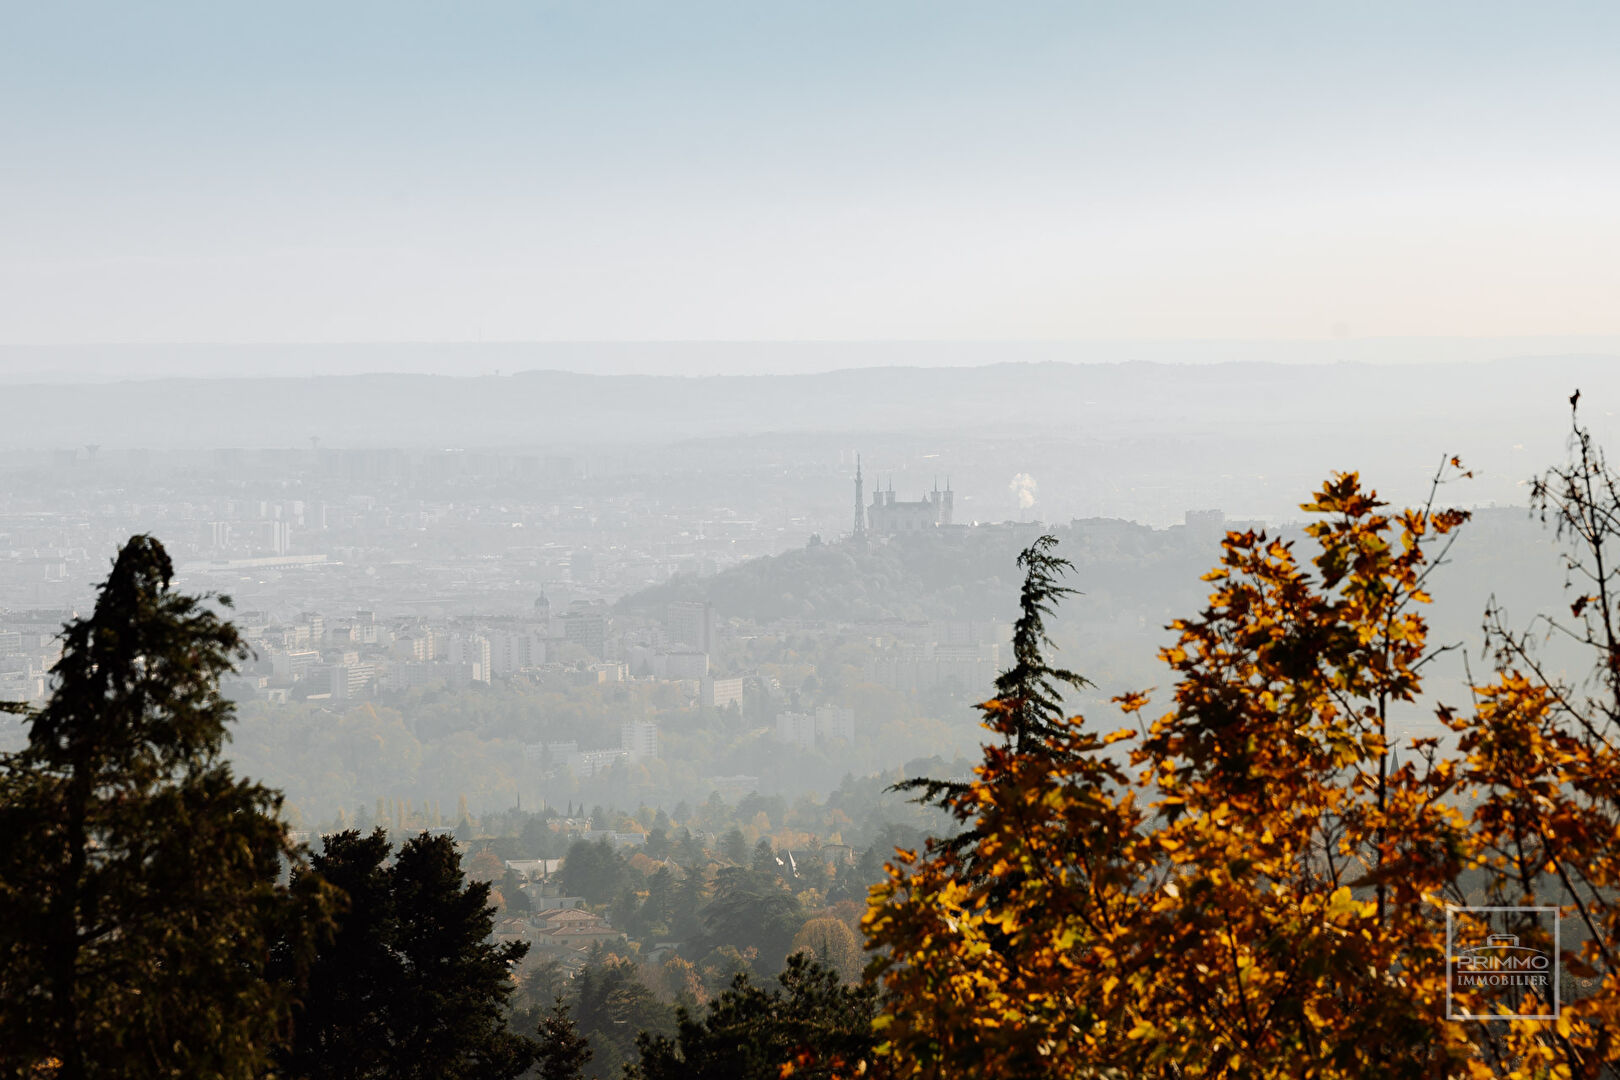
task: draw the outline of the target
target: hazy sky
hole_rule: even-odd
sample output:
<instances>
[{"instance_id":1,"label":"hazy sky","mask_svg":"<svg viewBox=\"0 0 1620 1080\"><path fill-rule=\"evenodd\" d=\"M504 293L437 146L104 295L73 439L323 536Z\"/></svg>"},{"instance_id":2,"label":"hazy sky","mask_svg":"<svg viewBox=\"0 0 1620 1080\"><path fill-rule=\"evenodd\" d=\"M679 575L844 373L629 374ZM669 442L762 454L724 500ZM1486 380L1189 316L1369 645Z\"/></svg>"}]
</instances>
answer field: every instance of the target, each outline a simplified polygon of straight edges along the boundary
<instances>
[{"instance_id":1,"label":"hazy sky","mask_svg":"<svg viewBox=\"0 0 1620 1080\"><path fill-rule=\"evenodd\" d=\"M1620 333L1620 4L1168 3L740 2L150 3L0 0L0 342L1235 338Z\"/></svg>"}]
</instances>

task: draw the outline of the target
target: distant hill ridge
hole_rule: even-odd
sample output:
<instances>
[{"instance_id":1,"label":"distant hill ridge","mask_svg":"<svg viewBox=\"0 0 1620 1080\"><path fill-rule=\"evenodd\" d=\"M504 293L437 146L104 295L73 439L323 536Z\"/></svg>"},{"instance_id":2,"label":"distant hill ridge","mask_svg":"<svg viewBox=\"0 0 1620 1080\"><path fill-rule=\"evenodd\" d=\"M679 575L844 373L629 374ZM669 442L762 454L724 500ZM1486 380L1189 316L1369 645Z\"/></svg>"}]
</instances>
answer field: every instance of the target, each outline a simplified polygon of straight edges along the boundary
<instances>
[{"instance_id":1,"label":"distant hill ridge","mask_svg":"<svg viewBox=\"0 0 1620 1080\"><path fill-rule=\"evenodd\" d=\"M1314 438L1331 429L1455 424L1460 434L1476 433L1482 425L1540 431L1561 426L1566 397L1578 385L1598 410L1620 403L1620 365L1596 357L1397 366L1240 363L1210 365L1014 363L969 367L872 367L806 375L712 376L588 375L555 371L476 377L389 375L222 379L160 379L114 383L0 386L6 409L0 448L44 448L92 443L113 447L287 447L318 435L326 446L494 446L665 442L693 438L787 432L1073 433L1105 438L1161 430L1194 435L1221 431L1275 432L1279 438Z\"/></svg>"}]
</instances>

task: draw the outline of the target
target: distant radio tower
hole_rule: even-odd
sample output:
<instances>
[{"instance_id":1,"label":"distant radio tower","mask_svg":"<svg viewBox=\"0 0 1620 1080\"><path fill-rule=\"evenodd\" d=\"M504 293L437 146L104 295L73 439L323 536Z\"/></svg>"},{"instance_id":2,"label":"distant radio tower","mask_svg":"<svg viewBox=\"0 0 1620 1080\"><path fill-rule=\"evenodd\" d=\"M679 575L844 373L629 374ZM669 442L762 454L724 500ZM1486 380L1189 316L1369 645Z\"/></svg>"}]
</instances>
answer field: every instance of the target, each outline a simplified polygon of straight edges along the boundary
<instances>
[{"instance_id":1,"label":"distant radio tower","mask_svg":"<svg viewBox=\"0 0 1620 1080\"><path fill-rule=\"evenodd\" d=\"M860 458L857 454L857 474L855 480L854 524L853 537L857 540L864 540L866 535L866 527L863 494L863 481Z\"/></svg>"}]
</instances>

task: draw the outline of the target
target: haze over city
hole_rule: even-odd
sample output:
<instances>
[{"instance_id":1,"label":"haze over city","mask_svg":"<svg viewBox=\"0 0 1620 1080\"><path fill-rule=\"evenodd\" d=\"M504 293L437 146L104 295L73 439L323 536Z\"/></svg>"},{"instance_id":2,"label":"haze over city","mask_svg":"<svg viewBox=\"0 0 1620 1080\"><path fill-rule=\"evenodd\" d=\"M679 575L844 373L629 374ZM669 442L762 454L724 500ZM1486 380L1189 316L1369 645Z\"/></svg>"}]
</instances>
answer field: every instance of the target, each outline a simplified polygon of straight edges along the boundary
<instances>
[{"instance_id":1,"label":"haze over city","mask_svg":"<svg viewBox=\"0 0 1620 1080\"><path fill-rule=\"evenodd\" d=\"M1620 481L1604 454L1620 443L1619 7L1609 4L835 2L107 3L0 5L0 1075L37 1080L448 1080L1023 1080L1617 1076L1620 915Z\"/></svg>"}]
</instances>

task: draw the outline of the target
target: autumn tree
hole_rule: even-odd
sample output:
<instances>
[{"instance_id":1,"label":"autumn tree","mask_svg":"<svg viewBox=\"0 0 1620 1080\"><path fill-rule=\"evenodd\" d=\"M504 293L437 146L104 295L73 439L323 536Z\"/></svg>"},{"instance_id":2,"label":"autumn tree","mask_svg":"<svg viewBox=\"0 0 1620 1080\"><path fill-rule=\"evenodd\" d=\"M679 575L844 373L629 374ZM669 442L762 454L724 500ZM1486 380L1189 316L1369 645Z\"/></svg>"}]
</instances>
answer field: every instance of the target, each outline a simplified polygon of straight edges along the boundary
<instances>
[{"instance_id":1,"label":"autumn tree","mask_svg":"<svg viewBox=\"0 0 1620 1080\"><path fill-rule=\"evenodd\" d=\"M265 977L273 940L288 946L284 959L296 966L321 920L324 889L311 877L290 888L277 882L284 865L301 857L280 818L280 794L234 776L223 755L232 708L218 693L217 682L246 652L234 628L200 599L175 591L169 555L152 536L135 536L120 549L90 616L67 624L52 697L40 710L26 713L28 745L0 761L0 1065L6 1075L81 1080L92 1077L259 1076L286 1028L292 1003L290 988Z\"/></svg>"},{"instance_id":2,"label":"autumn tree","mask_svg":"<svg viewBox=\"0 0 1620 1080\"><path fill-rule=\"evenodd\" d=\"M1493 601L1485 623L1498 675L1477 693L1475 719L1451 716L1467 758L1465 771L1490 904L1557 906L1565 928L1563 966L1579 989L1555 1023L1493 1024L1489 1048L1493 1062L1518 1062L1522 1072L1588 1078L1609 1077L1620 1054L1620 838L1620 479L1579 417L1579 391L1570 397L1571 421L1567 460L1532 480L1532 508L1557 532L1566 571L1568 615L1544 615L1521 628ZM1548 646L1565 650L1554 659Z\"/></svg>"},{"instance_id":3,"label":"autumn tree","mask_svg":"<svg viewBox=\"0 0 1620 1080\"><path fill-rule=\"evenodd\" d=\"M474 854L466 868L466 876L473 881L492 883L503 880L507 870L502 859L491 848L485 847Z\"/></svg>"},{"instance_id":4,"label":"autumn tree","mask_svg":"<svg viewBox=\"0 0 1620 1080\"><path fill-rule=\"evenodd\" d=\"M806 952L824 966L836 972L848 983L859 980L864 960L859 939L849 925L842 920L831 916L822 916L808 920L793 937L794 952Z\"/></svg>"},{"instance_id":5,"label":"autumn tree","mask_svg":"<svg viewBox=\"0 0 1620 1080\"><path fill-rule=\"evenodd\" d=\"M1137 965L1118 972L1136 1063L1172 1062L1186 1075L1427 1075L1464 1068L1474 1053L1466 1027L1445 1022L1444 905L1461 898L1454 883L1471 858L1468 826L1452 800L1457 763L1439 753L1437 738L1413 739L1397 763L1389 729L1392 711L1415 704L1431 656L1423 613L1435 544L1446 545L1467 514L1430 505L1391 515L1354 473L1336 476L1303 508L1316 518L1305 528L1317 551L1305 564L1290 543L1254 532L1228 535L1209 606L1200 617L1173 623L1180 639L1162 655L1177 678L1173 709L1152 724L1134 755L1156 811L1143 858L1155 870L1142 897L1152 904L1134 933Z\"/></svg>"},{"instance_id":6,"label":"autumn tree","mask_svg":"<svg viewBox=\"0 0 1620 1080\"><path fill-rule=\"evenodd\" d=\"M1391 711L1415 704L1430 651L1422 612L1435 542L1443 545L1467 515L1431 505L1391 516L1353 473L1333 478L1306 507L1316 554L1303 563L1290 543L1255 532L1228 535L1208 609L1172 625L1180 639L1162 655L1177 678L1173 708L1157 720L1100 736L1080 717L1064 718L1038 680L1004 677L982 711L994 735L974 783L923 790L947 800L966 837L901 855L866 918L869 944L888 950L878 967L889 997L879 1024L885 1059L900 1076L998 1075L1337 1076L1445 1074L1475 1058L1470 1032L1444 1021L1444 906L1472 855L1469 827L1452 799L1459 771L1431 739L1414 741L1397 762L1389 735ZM1031 574L1024 592L1025 622L1035 625L1054 591ZM1047 666L1039 651L1022 650L1016 668L1035 673ZM1134 693L1117 700L1133 722L1147 701Z\"/></svg>"}]
</instances>

